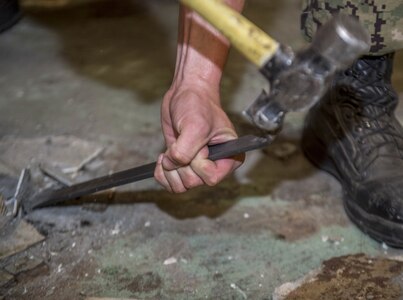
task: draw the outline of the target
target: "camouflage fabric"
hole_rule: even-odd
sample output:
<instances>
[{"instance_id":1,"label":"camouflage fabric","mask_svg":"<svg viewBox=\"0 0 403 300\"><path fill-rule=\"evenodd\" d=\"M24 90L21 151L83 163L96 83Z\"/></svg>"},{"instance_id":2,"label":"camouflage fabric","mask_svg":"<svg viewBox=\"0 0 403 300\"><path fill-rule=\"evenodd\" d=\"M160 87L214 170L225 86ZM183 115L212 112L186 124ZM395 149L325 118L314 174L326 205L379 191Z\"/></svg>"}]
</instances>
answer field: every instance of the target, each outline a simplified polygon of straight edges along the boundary
<instances>
[{"instance_id":1,"label":"camouflage fabric","mask_svg":"<svg viewBox=\"0 0 403 300\"><path fill-rule=\"evenodd\" d=\"M303 0L303 9L301 17L301 29L305 37L310 40L315 33L317 27L328 20L331 15L339 12L357 17L366 28L371 36L371 43L370 54L383 54L401 49L403 48L403 0Z\"/></svg>"}]
</instances>

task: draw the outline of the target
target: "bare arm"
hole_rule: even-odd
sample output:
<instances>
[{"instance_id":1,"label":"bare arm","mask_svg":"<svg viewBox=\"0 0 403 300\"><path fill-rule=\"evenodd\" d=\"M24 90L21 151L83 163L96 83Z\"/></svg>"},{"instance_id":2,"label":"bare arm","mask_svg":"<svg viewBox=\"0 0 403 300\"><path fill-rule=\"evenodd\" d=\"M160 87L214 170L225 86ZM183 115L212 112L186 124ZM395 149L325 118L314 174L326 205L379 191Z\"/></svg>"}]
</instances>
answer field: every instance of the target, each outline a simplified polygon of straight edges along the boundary
<instances>
[{"instance_id":1,"label":"bare arm","mask_svg":"<svg viewBox=\"0 0 403 300\"><path fill-rule=\"evenodd\" d=\"M207 145L219 143L236 138L236 134L232 125L220 104L220 83L229 48L229 42L210 25L194 12L182 7L180 8L179 31L175 75L171 86L164 97L161 110L161 122L167 148L166 152L160 155L155 172L155 178L168 190L174 192L183 192L190 188L204 184L215 185L241 164L242 159L236 158L225 159L214 162L207 159L208 154ZM230 0L226 2L235 9L240 11L244 5L244 0Z\"/></svg>"}]
</instances>

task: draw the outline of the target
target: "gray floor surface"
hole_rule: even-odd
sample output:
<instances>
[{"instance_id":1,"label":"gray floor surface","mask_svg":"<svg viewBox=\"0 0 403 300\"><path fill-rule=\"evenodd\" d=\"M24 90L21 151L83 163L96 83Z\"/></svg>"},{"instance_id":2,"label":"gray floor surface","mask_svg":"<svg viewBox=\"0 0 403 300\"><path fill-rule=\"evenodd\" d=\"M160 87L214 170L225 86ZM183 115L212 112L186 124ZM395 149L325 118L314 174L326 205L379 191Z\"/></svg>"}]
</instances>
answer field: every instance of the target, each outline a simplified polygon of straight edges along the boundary
<instances>
[{"instance_id":1,"label":"gray floor surface","mask_svg":"<svg viewBox=\"0 0 403 300\"><path fill-rule=\"evenodd\" d=\"M284 130L273 147L249 154L243 167L217 187L200 188L183 195L172 195L162 191L152 179L120 188L106 195L90 197L86 204L44 209L31 214L28 219L46 236L46 240L19 256L40 257L47 267L21 278L5 291L5 299L83 299L87 296L146 299L270 299L275 287L298 278L319 267L324 260L341 255L363 253L373 256L399 256L400 252L383 246L369 238L350 223L343 210L341 187L334 178L314 168L303 156L299 143L304 113L295 113L288 116ZM171 81L174 66L178 5L173 1L111 1L76 1L72 4L48 7L26 6L24 19L15 27L0 35L0 171L15 177L23 167L43 161L62 167L73 167L99 148L104 150L75 180L104 174L153 161L164 147L159 120L160 102ZM257 70L235 51L231 51L222 84L222 104L243 133L247 133L250 128L241 124L240 113L260 92L266 83ZM305 45L299 33L299 5L297 1L272 1L250 0L244 14L278 40L297 49ZM393 82L401 98L403 91L403 55L397 54ZM397 112L399 119L403 119L403 111L400 106Z\"/></svg>"}]
</instances>

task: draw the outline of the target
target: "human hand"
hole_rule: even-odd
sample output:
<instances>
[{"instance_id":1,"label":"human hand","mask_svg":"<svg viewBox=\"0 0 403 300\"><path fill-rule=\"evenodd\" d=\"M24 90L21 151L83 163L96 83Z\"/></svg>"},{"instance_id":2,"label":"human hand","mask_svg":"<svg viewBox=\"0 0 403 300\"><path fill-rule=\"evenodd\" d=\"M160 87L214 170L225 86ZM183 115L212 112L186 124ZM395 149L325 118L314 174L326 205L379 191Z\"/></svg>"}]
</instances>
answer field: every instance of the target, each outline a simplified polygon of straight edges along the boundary
<instances>
[{"instance_id":1,"label":"human hand","mask_svg":"<svg viewBox=\"0 0 403 300\"><path fill-rule=\"evenodd\" d=\"M184 192L189 189L205 184L212 186L218 183L227 175L241 165L245 155L213 161L208 159L208 150L207 145L222 143L237 137L232 124L220 106L219 91L210 87L208 83L201 80L195 80L194 82L182 84L178 87L171 88L164 97L161 110L161 119L163 132L167 148L166 152L159 156L154 175L157 181L167 190L176 193Z\"/></svg>"}]
</instances>

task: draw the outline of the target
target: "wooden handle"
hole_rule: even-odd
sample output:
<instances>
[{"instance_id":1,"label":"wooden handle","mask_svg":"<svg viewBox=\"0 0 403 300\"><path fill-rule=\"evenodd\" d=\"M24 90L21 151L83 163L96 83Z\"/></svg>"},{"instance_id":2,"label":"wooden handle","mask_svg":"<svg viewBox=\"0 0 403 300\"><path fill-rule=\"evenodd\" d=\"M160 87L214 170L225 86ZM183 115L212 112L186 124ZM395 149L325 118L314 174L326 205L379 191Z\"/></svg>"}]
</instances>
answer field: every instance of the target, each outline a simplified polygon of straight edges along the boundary
<instances>
[{"instance_id":1,"label":"wooden handle","mask_svg":"<svg viewBox=\"0 0 403 300\"><path fill-rule=\"evenodd\" d=\"M231 44L252 62L260 68L275 54L279 46L279 44L259 28L236 11L227 6L220 0L180 0L180 2L197 12L199 14L230 40Z\"/></svg>"}]
</instances>

